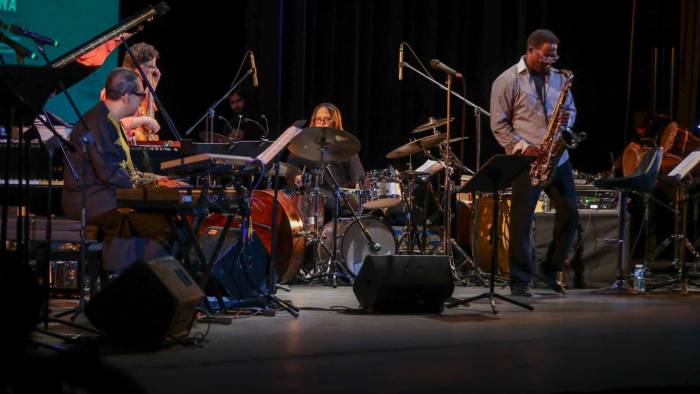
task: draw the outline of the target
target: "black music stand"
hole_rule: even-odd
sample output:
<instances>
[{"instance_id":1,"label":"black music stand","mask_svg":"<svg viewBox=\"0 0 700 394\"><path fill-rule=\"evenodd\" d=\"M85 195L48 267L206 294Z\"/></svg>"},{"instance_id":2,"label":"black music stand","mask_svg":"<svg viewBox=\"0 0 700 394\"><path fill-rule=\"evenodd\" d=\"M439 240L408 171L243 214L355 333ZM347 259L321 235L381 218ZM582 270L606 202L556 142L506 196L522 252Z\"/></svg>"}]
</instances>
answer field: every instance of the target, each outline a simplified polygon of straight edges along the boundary
<instances>
[{"instance_id":1,"label":"black music stand","mask_svg":"<svg viewBox=\"0 0 700 394\"><path fill-rule=\"evenodd\" d=\"M499 299L532 311L534 307L499 294L494 292L494 279L496 275L496 263L498 259L498 245L500 241L500 227L498 223L500 198L500 191L508 187L514 179L527 169L533 160L533 157L505 155L500 154L492 157L482 166L474 176L459 192L472 192L493 193L495 197L495 204L493 212L492 241L494 245L492 254L491 273L489 280L489 291L477 296L465 299L459 299L449 303L445 306L451 308L484 298L488 299L493 313L496 315L495 298Z\"/></svg>"},{"instance_id":2,"label":"black music stand","mask_svg":"<svg viewBox=\"0 0 700 394\"><path fill-rule=\"evenodd\" d=\"M687 274L686 259L686 248L693 245L687 239L688 194L687 190L689 181L687 177L700 163L700 152L691 152L681 163L671 170L668 176L675 181L676 195L674 220L675 234L673 234L674 244L674 258L673 262L678 266L678 273L676 277L666 281L648 286L646 291L650 291L659 288L677 285L681 295L685 296L689 295L688 286L700 287L700 283L694 282L689 279Z\"/></svg>"}]
</instances>

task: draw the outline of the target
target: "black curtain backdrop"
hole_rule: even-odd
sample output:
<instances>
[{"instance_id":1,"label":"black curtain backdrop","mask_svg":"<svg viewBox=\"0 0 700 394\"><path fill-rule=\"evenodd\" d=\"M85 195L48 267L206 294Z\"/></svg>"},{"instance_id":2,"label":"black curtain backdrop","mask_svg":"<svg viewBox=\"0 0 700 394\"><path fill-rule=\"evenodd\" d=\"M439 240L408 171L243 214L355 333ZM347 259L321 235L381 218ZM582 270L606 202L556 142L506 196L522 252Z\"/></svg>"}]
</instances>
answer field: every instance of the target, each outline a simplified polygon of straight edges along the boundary
<instances>
[{"instance_id":1,"label":"black curtain backdrop","mask_svg":"<svg viewBox=\"0 0 700 394\"><path fill-rule=\"evenodd\" d=\"M682 0L681 5L680 57L681 55L678 112L677 118L682 125L688 126L697 125L698 121L697 113L698 107L698 81L700 81L700 6L696 0Z\"/></svg>"},{"instance_id":2,"label":"black curtain backdrop","mask_svg":"<svg viewBox=\"0 0 700 394\"><path fill-rule=\"evenodd\" d=\"M362 144L361 157L367 169L387 167L385 154L416 136L408 132L431 117L445 117L445 93L407 68L402 82L397 79L398 48L401 41L409 43L420 59L405 50L405 60L416 67L436 58L465 74L466 93L459 82L453 88L488 111L491 82L504 70L516 62L524 52L526 38L533 29L547 27L561 37L559 67L573 70L576 76L573 89L579 113L575 128L586 131L590 138L571 154L575 167L590 173L610 168L610 153L620 154L625 145L624 129L632 0L608 1L501 0L379 1L253 0L224 2L171 2L171 12L132 39L133 43L143 40L153 44L161 51L160 65L163 75L158 92L182 133L228 88L247 48L255 52L261 87L253 88L248 80L244 85L259 112L268 116L273 137L297 119L308 119L315 104L330 100L341 108L346 130L356 133ZM649 109L649 48L654 46L679 47L679 3L674 1L639 0L632 79L631 112ZM464 145L464 161L471 166L474 162L474 112L454 99L454 136L462 134L462 121L466 120L466 135L472 138ZM502 151L491 135L488 117L482 119L482 163L491 155ZM122 16L128 16L149 3L140 1L123 1ZM430 71L439 82L446 79L440 72Z\"/></svg>"}]
</instances>

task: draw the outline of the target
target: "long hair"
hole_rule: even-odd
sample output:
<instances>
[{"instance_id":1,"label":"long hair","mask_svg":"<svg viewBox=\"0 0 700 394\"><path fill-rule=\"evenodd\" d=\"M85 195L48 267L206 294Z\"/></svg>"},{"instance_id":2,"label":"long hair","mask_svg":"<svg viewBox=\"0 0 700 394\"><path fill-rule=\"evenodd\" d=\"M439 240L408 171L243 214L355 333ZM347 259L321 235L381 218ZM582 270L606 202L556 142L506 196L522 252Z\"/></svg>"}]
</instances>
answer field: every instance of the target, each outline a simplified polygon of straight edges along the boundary
<instances>
[{"instance_id":1,"label":"long hair","mask_svg":"<svg viewBox=\"0 0 700 394\"><path fill-rule=\"evenodd\" d=\"M337 129L344 130L342 122L342 116L340 110L332 103L325 102L316 106L313 111L311 117L311 126L313 127L315 124L315 120L317 112L324 106L329 112L333 123L333 127Z\"/></svg>"}]
</instances>

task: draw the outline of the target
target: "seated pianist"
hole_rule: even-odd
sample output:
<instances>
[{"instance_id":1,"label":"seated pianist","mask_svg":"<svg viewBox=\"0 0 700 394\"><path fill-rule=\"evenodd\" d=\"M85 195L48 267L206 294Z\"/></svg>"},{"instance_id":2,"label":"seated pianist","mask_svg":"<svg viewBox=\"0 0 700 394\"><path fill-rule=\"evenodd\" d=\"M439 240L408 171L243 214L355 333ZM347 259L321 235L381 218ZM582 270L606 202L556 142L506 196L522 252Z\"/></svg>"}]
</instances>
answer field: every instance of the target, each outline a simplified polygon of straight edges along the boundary
<instances>
[{"instance_id":1,"label":"seated pianist","mask_svg":"<svg viewBox=\"0 0 700 394\"><path fill-rule=\"evenodd\" d=\"M117 208L116 189L150 186L175 187L179 182L136 170L132 162L125 132L121 120L134 114L145 94L141 80L133 71L125 68L118 68L109 73L105 85L106 100L98 103L84 115L85 126L79 121L74 128L70 140L77 150L69 153L69 158L81 179L74 179L68 166L64 163L63 209L68 218L80 220L82 207L82 176L86 177L86 199L87 223L98 226L103 236L103 271L118 273L135 261L152 259L175 254L175 241L166 216L162 214L129 211ZM87 144L87 171L82 175L84 160L83 151L84 137L87 133L87 126L94 142Z\"/></svg>"}]
</instances>

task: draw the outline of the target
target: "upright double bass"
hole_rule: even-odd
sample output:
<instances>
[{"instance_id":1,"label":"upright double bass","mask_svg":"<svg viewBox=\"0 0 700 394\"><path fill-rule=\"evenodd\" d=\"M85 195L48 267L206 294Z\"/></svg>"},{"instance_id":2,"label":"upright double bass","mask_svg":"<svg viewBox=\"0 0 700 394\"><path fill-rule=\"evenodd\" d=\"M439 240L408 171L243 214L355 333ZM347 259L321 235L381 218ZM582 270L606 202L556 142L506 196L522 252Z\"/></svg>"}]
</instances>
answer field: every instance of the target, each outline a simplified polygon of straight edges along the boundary
<instances>
[{"instance_id":1,"label":"upright double bass","mask_svg":"<svg viewBox=\"0 0 700 394\"><path fill-rule=\"evenodd\" d=\"M156 109L154 99L149 90L145 90L146 95L139 106L136 116L146 116L154 118ZM159 135L152 132L147 126L140 126L129 131L131 135L130 139L137 141L159 141ZM154 80L150 74L148 75L149 83L155 88L157 81Z\"/></svg>"}]
</instances>

